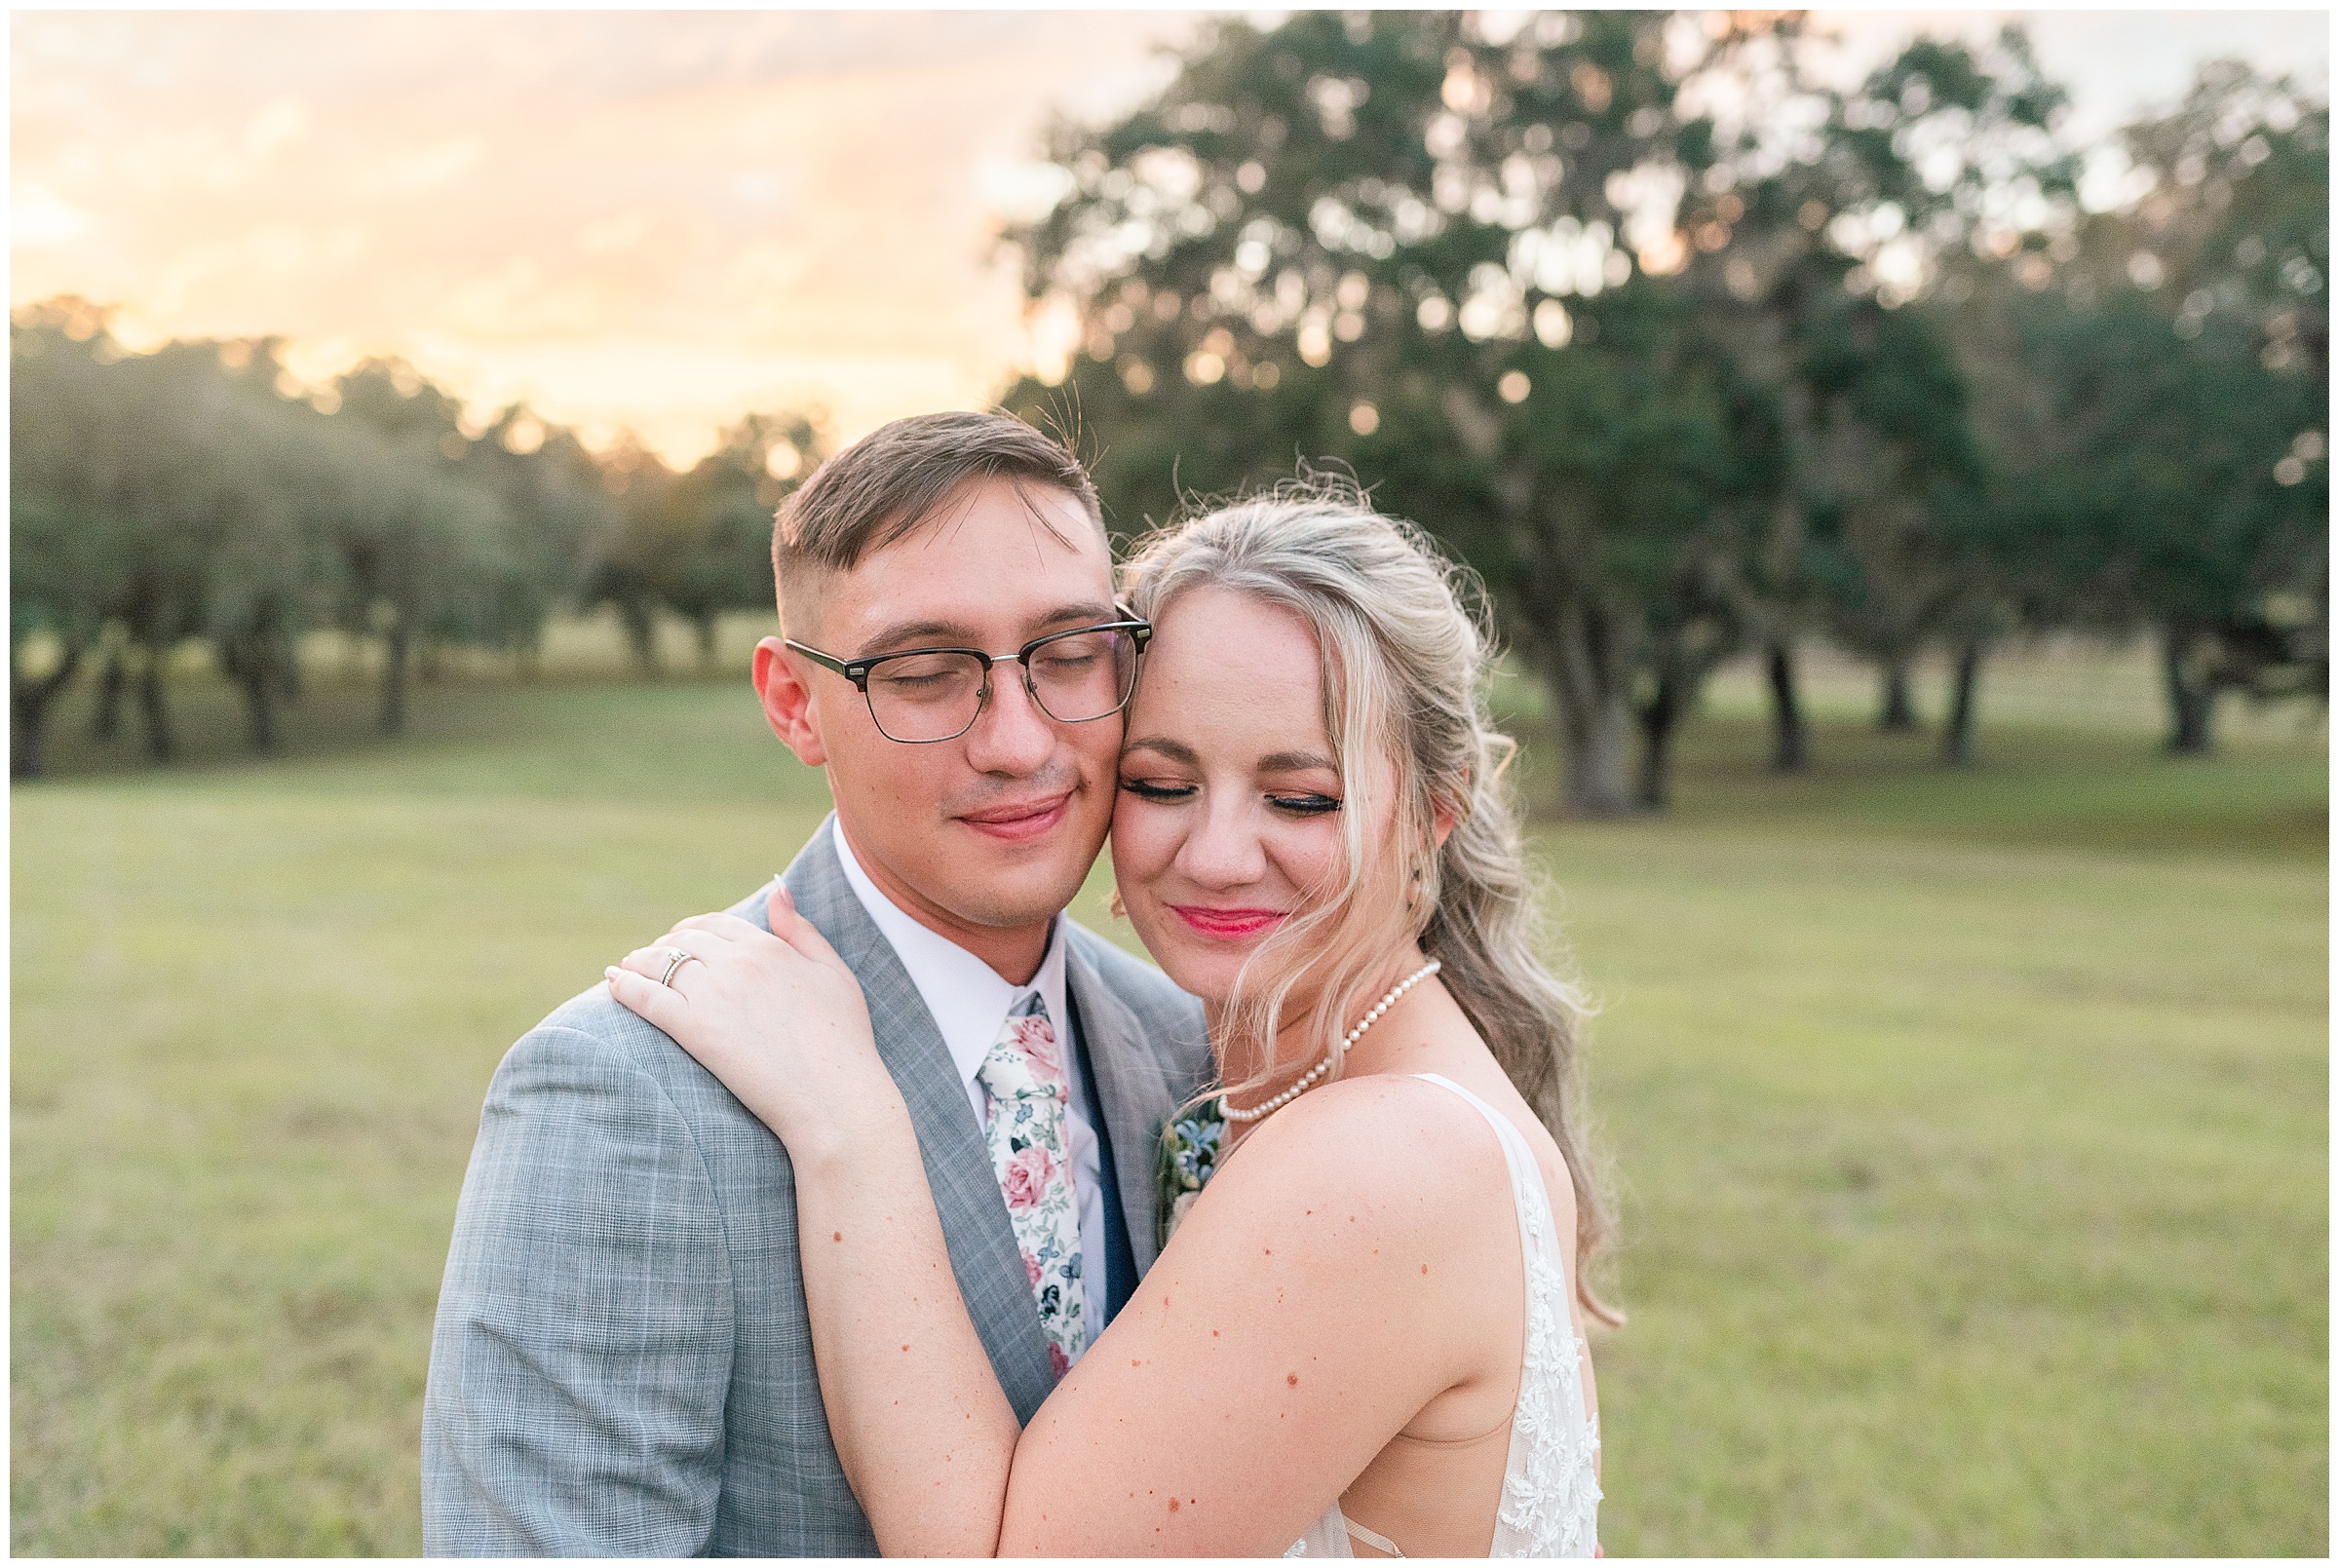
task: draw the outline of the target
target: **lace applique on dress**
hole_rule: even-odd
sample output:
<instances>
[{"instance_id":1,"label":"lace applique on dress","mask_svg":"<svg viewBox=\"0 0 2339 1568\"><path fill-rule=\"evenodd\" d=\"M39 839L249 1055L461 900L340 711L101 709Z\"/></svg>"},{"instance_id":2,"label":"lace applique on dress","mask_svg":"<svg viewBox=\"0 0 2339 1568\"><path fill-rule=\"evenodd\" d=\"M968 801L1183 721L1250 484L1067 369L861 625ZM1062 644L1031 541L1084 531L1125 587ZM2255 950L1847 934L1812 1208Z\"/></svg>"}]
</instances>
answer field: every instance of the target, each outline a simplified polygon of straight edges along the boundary
<instances>
[{"instance_id":1,"label":"lace applique on dress","mask_svg":"<svg viewBox=\"0 0 2339 1568\"><path fill-rule=\"evenodd\" d=\"M1547 1192L1523 1137L1511 1123L1457 1085L1423 1074L1466 1095L1490 1119L1503 1144L1518 1208L1527 1279L1527 1325L1518 1400L1491 1556L1505 1557L1591 1556L1595 1548L1599 1490L1594 1468L1599 1446L1596 1421L1586 1413L1582 1372L1583 1340L1572 1331L1567 1282Z\"/></svg>"},{"instance_id":2,"label":"lace applique on dress","mask_svg":"<svg viewBox=\"0 0 2339 1568\"><path fill-rule=\"evenodd\" d=\"M1594 1466L1600 1446L1596 1419L1586 1412L1582 1363L1584 1341L1573 1332L1563 1257L1542 1174L1523 1136L1511 1122L1471 1091L1438 1074L1415 1074L1465 1097L1492 1124L1505 1156L1519 1222L1526 1286L1526 1320L1519 1391L1490 1557L1591 1557L1596 1549L1598 1487ZM1336 1503L1322 1521L1284 1554L1287 1557L1352 1557L1346 1524Z\"/></svg>"}]
</instances>

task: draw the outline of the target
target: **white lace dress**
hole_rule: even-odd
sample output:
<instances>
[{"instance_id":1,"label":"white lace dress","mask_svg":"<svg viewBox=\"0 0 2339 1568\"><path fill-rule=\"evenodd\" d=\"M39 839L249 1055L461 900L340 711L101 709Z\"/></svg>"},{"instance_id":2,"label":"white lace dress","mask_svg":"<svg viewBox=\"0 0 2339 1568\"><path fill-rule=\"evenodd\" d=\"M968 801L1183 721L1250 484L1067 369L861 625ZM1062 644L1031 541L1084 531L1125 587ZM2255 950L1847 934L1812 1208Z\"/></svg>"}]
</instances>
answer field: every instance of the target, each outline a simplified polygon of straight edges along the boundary
<instances>
[{"instance_id":1,"label":"white lace dress","mask_svg":"<svg viewBox=\"0 0 2339 1568\"><path fill-rule=\"evenodd\" d=\"M1504 1482L1490 1552L1492 1557L1589 1557L1594 1554L1600 1491L1593 1469L1599 1446L1596 1419L1586 1412L1581 1359L1583 1341L1573 1333L1569 1290L1547 1190L1526 1139L1509 1120L1468 1090L1438 1074L1415 1075L1463 1096L1484 1116L1496 1131L1508 1167L1518 1218L1526 1282L1525 1345ZM1336 1501L1324 1516L1284 1555L1287 1557L1353 1557L1350 1534L1378 1549L1401 1556L1395 1544L1344 1519Z\"/></svg>"}]
</instances>

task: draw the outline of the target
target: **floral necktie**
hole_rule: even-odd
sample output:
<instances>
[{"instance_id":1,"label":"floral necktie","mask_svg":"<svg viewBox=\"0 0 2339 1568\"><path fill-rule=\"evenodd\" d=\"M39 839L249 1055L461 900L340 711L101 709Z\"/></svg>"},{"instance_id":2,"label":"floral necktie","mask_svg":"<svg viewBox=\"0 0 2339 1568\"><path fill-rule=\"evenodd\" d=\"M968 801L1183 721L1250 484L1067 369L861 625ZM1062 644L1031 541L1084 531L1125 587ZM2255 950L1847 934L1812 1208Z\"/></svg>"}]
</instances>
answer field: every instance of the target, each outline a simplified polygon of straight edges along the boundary
<instances>
[{"instance_id":1,"label":"floral necktie","mask_svg":"<svg viewBox=\"0 0 2339 1568\"><path fill-rule=\"evenodd\" d=\"M1067 1116L1069 1088L1060 1049L1043 998L1036 992L1013 1005L978 1074L993 1100L986 1139L1037 1306L1053 1368L1059 1379L1085 1348L1085 1295L1077 1205L1070 1163Z\"/></svg>"}]
</instances>

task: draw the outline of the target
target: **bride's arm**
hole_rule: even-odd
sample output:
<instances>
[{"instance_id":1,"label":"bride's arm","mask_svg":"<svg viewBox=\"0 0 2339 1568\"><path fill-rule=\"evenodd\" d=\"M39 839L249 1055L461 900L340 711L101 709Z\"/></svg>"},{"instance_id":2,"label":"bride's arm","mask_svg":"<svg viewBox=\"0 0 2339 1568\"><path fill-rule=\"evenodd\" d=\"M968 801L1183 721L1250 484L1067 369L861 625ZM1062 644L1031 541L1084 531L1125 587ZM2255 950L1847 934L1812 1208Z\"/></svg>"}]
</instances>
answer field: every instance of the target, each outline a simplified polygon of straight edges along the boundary
<instances>
[{"instance_id":1,"label":"bride's arm","mask_svg":"<svg viewBox=\"0 0 2339 1568\"><path fill-rule=\"evenodd\" d=\"M840 1462L886 1555L992 1555L1019 1428L961 1299L905 1102L874 1049L858 981L776 889L769 910L776 937L731 916L698 917L609 972L613 996L681 1043L784 1140L793 1171L801 1266L819 1381ZM675 973L673 989L657 982L671 947L699 958Z\"/></svg>"},{"instance_id":2,"label":"bride's arm","mask_svg":"<svg viewBox=\"0 0 2339 1568\"><path fill-rule=\"evenodd\" d=\"M832 1136L789 1153L795 1173L804 1281L820 1385L840 1460L887 1556L992 1555L1019 1427L963 1304L908 1116L897 1090L883 1104L839 1120Z\"/></svg>"},{"instance_id":3,"label":"bride's arm","mask_svg":"<svg viewBox=\"0 0 2339 1568\"><path fill-rule=\"evenodd\" d=\"M1489 1201L1509 1184L1501 1149L1481 1118L1448 1090L1383 1076L1318 1089L1263 1123L1222 1167L1126 1306L1035 1415L1016 1452L999 1546L1000 1555L1227 1555L1281 1551L1309 1528L1386 1445L1442 1393L1505 1378L1515 1363L1522 1276L1516 1220L1509 1205Z\"/></svg>"},{"instance_id":4,"label":"bride's arm","mask_svg":"<svg viewBox=\"0 0 2339 1568\"><path fill-rule=\"evenodd\" d=\"M1302 1534L1393 1436L1438 1395L1483 1374L1483 1347L1515 1337L1519 1265L1515 1217L1485 1200L1508 1183L1499 1148L1476 1113L1445 1090L1384 1078L1332 1086L1304 1097L1259 1128L1219 1173L1130 1301L1020 1434L958 1291L904 1104L870 1042L859 986L818 934L774 893L771 936L730 916L696 917L612 974L613 994L686 1048L786 1143L795 1172L801 1259L823 1398L846 1473L887 1554L1219 1555L1280 1548ZM671 945L705 958L674 973L677 991L656 983Z\"/></svg>"}]
</instances>

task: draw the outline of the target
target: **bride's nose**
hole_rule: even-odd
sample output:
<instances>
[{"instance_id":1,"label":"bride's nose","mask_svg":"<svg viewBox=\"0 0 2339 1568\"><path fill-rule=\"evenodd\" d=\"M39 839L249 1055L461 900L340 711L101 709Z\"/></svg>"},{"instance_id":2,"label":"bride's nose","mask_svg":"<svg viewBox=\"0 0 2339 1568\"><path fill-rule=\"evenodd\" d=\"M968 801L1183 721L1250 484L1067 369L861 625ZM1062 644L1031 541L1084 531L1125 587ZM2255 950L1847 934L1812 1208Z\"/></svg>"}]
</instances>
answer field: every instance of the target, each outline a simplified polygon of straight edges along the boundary
<instances>
[{"instance_id":1,"label":"bride's nose","mask_svg":"<svg viewBox=\"0 0 2339 1568\"><path fill-rule=\"evenodd\" d=\"M1180 847L1175 863L1179 872L1201 887L1229 888L1258 882L1264 873L1265 858L1260 839L1235 801L1209 800Z\"/></svg>"}]
</instances>

